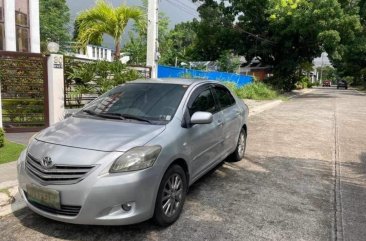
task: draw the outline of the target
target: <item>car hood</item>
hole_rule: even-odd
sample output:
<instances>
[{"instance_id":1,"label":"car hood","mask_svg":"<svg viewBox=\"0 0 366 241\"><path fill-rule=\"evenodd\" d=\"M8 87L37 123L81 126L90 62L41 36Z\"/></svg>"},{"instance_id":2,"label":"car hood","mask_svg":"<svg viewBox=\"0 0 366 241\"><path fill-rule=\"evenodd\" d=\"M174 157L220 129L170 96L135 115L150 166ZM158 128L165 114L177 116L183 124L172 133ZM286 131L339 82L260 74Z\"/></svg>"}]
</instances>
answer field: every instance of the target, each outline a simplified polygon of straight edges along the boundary
<instances>
[{"instance_id":1,"label":"car hood","mask_svg":"<svg viewBox=\"0 0 366 241\"><path fill-rule=\"evenodd\" d=\"M152 125L143 123L127 122L116 120L105 120L71 117L46 129L37 135L36 139L43 142L54 144L86 149L102 151L126 151L136 146L142 146L164 131L166 125Z\"/></svg>"}]
</instances>

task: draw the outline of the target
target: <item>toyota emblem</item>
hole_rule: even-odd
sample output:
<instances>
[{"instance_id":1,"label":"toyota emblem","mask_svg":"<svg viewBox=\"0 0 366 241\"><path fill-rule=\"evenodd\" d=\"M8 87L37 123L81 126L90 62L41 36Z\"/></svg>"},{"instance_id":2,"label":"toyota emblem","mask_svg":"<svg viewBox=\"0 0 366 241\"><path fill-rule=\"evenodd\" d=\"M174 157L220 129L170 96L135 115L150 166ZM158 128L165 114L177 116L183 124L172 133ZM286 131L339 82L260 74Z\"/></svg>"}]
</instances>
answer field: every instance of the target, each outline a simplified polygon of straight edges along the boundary
<instances>
[{"instance_id":1,"label":"toyota emblem","mask_svg":"<svg viewBox=\"0 0 366 241\"><path fill-rule=\"evenodd\" d=\"M52 164L52 160L51 157L50 157L47 156L43 158L41 162L41 164L44 168L48 169L51 168L53 163Z\"/></svg>"}]
</instances>

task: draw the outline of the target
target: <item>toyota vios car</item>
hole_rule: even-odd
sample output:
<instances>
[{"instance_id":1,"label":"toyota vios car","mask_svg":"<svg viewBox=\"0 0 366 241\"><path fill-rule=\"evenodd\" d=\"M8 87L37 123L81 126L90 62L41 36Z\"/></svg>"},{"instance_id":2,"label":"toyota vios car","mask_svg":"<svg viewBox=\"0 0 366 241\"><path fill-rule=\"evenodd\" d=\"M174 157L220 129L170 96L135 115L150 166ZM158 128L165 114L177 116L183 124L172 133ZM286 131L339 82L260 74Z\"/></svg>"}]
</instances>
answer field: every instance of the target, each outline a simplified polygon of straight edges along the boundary
<instances>
[{"instance_id":1,"label":"toyota vios car","mask_svg":"<svg viewBox=\"0 0 366 241\"><path fill-rule=\"evenodd\" d=\"M160 225L165 226L177 220L182 210L188 187L204 174L228 157L235 161L243 157L246 145L248 108L244 103L219 82L171 79L163 80L134 80L117 87L98 98L70 117L42 131L31 139L27 148L21 155L18 161L18 176L20 193L30 209L43 216L64 222L80 224L105 225L125 225L139 222L152 218Z\"/></svg>"}]
</instances>

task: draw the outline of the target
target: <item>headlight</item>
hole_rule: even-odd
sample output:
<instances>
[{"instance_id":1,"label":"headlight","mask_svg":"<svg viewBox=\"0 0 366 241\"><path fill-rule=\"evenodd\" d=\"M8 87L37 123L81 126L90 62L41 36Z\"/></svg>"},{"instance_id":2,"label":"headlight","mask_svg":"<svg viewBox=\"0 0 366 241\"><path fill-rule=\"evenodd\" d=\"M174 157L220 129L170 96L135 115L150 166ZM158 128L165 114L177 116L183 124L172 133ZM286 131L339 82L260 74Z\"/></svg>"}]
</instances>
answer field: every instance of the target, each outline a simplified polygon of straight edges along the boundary
<instances>
[{"instance_id":1,"label":"headlight","mask_svg":"<svg viewBox=\"0 0 366 241\"><path fill-rule=\"evenodd\" d=\"M131 149L122 155L118 158L116 160L110 169L110 173L123 172L134 171L148 168L152 166L157 158L161 150L161 146L145 146L143 147L136 147Z\"/></svg>"}]
</instances>

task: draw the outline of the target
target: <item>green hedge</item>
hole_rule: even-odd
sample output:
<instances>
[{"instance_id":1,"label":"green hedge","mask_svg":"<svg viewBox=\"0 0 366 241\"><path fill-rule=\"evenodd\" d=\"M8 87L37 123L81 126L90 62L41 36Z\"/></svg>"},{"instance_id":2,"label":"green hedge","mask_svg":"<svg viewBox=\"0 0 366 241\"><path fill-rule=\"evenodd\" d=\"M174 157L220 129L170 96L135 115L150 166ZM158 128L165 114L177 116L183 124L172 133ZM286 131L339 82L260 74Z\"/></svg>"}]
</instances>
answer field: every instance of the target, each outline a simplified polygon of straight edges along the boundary
<instances>
[{"instance_id":1,"label":"green hedge","mask_svg":"<svg viewBox=\"0 0 366 241\"><path fill-rule=\"evenodd\" d=\"M26 122L41 121L43 120L44 106L44 101L37 99L2 99L3 111L4 116L3 121L18 122Z\"/></svg>"},{"instance_id":2,"label":"green hedge","mask_svg":"<svg viewBox=\"0 0 366 241\"><path fill-rule=\"evenodd\" d=\"M0 128L0 148L4 146L5 142L5 136L4 132L2 128Z\"/></svg>"}]
</instances>

